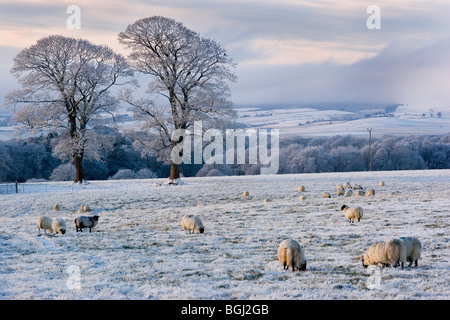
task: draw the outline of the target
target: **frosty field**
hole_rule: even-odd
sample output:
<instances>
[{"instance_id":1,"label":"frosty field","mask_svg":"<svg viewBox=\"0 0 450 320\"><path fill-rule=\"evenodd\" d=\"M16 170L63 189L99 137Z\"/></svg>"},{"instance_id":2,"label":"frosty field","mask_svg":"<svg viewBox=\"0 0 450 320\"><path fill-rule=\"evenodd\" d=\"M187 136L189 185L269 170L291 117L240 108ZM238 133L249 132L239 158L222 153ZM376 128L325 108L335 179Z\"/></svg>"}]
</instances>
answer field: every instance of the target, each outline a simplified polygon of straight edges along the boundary
<instances>
[{"instance_id":1,"label":"frosty field","mask_svg":"<svg viewBox=\"0 0 450 320\"><path fill-rule=\"evenodd\" d=\"M288 299L421 299L430 300L450 298L450 273L449 254L450 170L424 171L362 172L230 177L184 178L185 185L175 186L164 185L165 180L92 181L88 184L73 186L69 183L50 183L40 191L15 194L0 194L0 299L216 299ZM402 236L417 236L422 243L422 255L417 268L364 269L357 258L374 242ZM283 270L277 259L278 243L287 238L296 239L303 246L307 260L307 271L295 273ZM63 235L38 235L36 221L39 215L65 218L69 230ZM81 234L76 232L73 221L81 204L89 205L93 214L100 215L99 223L90 234L86 228ZM336 196L335 186L349 181L376 190L375 197L356 196L345 198ZM186 234L181 227L181 217L189 212L201 217L205 226L205 234ZM359 205L364 208L364 216L360 223L349 224L339 207L344 203L350 206ZM333 198L322 198L323 191L328 191ZM52 208L57 202L63 210L57 212ZM305 185L305 192L297 192L298 185ZM243 191L249 191L251 197L243 198ZM383 188L377 184L381 179L387 184ZM307 200L298 200L302 193ZM272 202L263 202L269 196Z\"/></svg>"}]
</instances>

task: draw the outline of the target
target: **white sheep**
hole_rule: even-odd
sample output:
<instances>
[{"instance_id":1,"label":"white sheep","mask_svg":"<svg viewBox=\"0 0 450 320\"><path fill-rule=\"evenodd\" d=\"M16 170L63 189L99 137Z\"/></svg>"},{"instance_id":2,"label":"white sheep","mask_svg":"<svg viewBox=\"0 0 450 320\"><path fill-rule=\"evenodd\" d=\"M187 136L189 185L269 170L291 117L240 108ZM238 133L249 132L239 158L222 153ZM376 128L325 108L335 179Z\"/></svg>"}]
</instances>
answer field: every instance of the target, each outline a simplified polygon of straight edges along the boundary
<instances>
[{"instance_id":1,"label":"white sheep","mask_svg":"<svg viewBox=\"0 0 450 320\"><path fill-rule=\"evenodd\" d=\"M360 220L363 216L363 210L360 206L351 208L344 204L341 208L342 209L346 218L350 220L348 221L353 224L356 219L359 223L360 221Z\"/></svg>"},{"instance_id":2,"label":"white sheep","mask_svg":"<svg viewBox=\"0 0 450 320\"><path fill-rule=\"evenodd\" d=\"M336 184L336 191L339 191L344 189L343 185L338 184L337 186Z\"/></svg>"},{"instance_id":3,"label":"white sheep","mask_svg":"<svg viewBox=\"0 0 450 320\"><path fill-rule=\"evenodd\" d=\"M75 218L75 224L77 233L78 231L82 232L82 229L87 228L89 228L89 232L91 232L91 229L97 225L99 217L100 216L97 215L93 216L79 216Z\"/></svg>"},{"instance_id":4,"label":"white sheep","mask_svg":"<svg viewBox=\"0 0 450 320\"><path fill-rule=\"evenodd\" d=\"M353 186L353 190L361 190L364 188L360 185L356 184Z\"/></svg>"},{"instance_id":5,"label":"white sheep","mask_svg":"<svg viewBox=\"0 0 450 320\"><path fill-rule=\"evenodd\" d=\"M356 196L364 196L365 194L366 193L362 190L356 190L355 193Z\"/></svg>"},{"instance_id":6,"label":"white sheep","mask_svg":"<svg viewBox=\"0 0 450 320\"><path fill-rule=\"evenodd\" d=\"M243 194L243 197L248 197L249 196L249 192L247 191L246 190Z\"/></svg>"},{"instance_id":7,"label":"white sheep","mask_svg":"<svg viewBox=\"0 0 450 320\"><path fill-rule=\"evenodd\" d=\"M288 239L281 242L278 249L278 259L284 270L288 270L291 266L293 273L295 270L299 270L303 271L306 270L306 266L307 264L303 248L300 245L296 240Z\"/></svg>"},{"instance_id":8,"label":"white sheep","mask_svg":"<svg viewBox=\"0 0 450 320\"><path fill-rule=\"evenodd\" d=\"M268 203L266 202L272 202L272 199L270 198L265 198L264 201L264 202Z\"/></svg>"},{"instance_id":9,"label":"white sheep","mask_svg":"<svg viewBox=\"0 0 450 320\"><path fill-rule=\"evenodd\" d=\"M384 181L380 181L379 184L380 187L384 187L385 186L385 182Z\"/></svg>"},{"instance_id":10,"label":"white sheep","mask_svg":"<svg viewBox=\"0 0 450 320\"><path fill-rule=\"evenodd\" d=\"M322 197L325 198L331 198L331 195L327 192L323 192Z\"/></svg>"},{"instance_id":11,"label":"white sheep","mask_svg":"<svg viewBox=\"0 0 450 320\"><path fill-rule=\"evenodd\" d=\"M366 191L365 196L375 196L375 191L374 189L370 189Z\"/></svg>"},{"instance_id":12,"label":"white sheep","mask_svg":"<svg viewBox=\"0 0 450 320\"><path fill-rule=\"evenodd\" d=\"M299 195L299 200L302 201L306 200L306 196L305 195L301 195L300 197Z\"/></svg>"},{"instance_id":13,"label":"white sheep","mask_svg":"<svg viewBox=\"0 0 450 320\"><path fill-rule=\"evenodd\" d=\"M194 215L184 215L182 219L182 226L184 230L190 233L195 233L196 230L199 234L204 232L204 227L202 221L198 216Z\"/></svg>"},{"instance_id":14,"label":"white sheep","mask_svg":"<svg viewBox=\"0 0 450 320\"><path fill-rule=\"evenodd\" d=\"M55 211L60 211L60 206L57 204L55 204L54 207Z\"/></svg>"},{"instance_id":15,"label":"white sheep","mask_svg":"<svg viewBox=\"0 0 450 320\"><path fill-rule=\"evenodd\" d=\"M389 266L396 267L399 263L403 269L406 262L406 254L402 239L394 239L386 241L373 243L366 252L361 257L362 265L366 268L370 265L378 265L379 262L383 266Z\"/></svg>"},{"instance_id":16,"label":"white sheep","mask_svg":"<svg viewBox=\"0 0 450 320\"><path fill-rule=\"evenodd\" d=\"M344 193L344 197L349 197L353 195L353 191L350 189L346 190Z\"/></svg>"},{"instance_id":17,"label":"white sheep","mask_svg":"<svg viewBox=\"0 0 450 320\"><path fill-rule=\"evenodd\" d=\"M39 233L40 235L40 229L44 229L44 233L46 233L46 230L49 230L51 234L53 232L52 225L53 219L49 218L51 217L44 216L40 216L37 221L38 234Z\"/></svg>"},{"instance_id":18,"label":"white sheep","mask_svg":"<svg viewBox=\"0 0 450 320\"><path fill-rule=\"evenodd\" d=\"M411 267L412 263L414 262L416 268L418 265L418 259L420 258L421 254L421 244L419 240L415 237L402 237L400 238L403 242L403 243L405 250L406 259L409 263L408 267Z\"/></svg>"},{"instance_id":19,"label":"white sheep","mask_svg":"<svg viewBox=\"0 0 450 320\"><path fill-rule=\"evenodd\" d=\"M89 207L86 205L81 205L79 210L77 211L80 213L86 212L90 212L91 211Z\"/></svg>"},{"instance_id":20,"label":"white sheep","mask_svg":"<svg viewBox=\"0 0 450 320\"><path fill-rule=\"evenodd\" d=\"M343 187L349 189L351 189L351 185L350 182L347 182L343 184Z\"/></svg>"},{"instance_id":21,"label":"white sheep","mask_svg":"<svg viewBox=\"0 0 450 320\"><path fill-rule=\"evenodd\" d=\"M64 219L59 217L55 219L54 219L52 223L52 228L55 233L65 234L66 230L66 224Z\"/></svg>"},{"instance_id":22,"label":"white sheep","mask_svg":"<svg viewBox=\"0 0 450 320\"><path fill-rule=\"evenodd\" d=\"M337 189L337 196L343 196L345 193L343 189Z\"/></svg>"},{"instance_id":23,"label":"white sheep","mask_svg":"<svg viewBox=\"0 0 450 320\"><path fill-rule=\"evenodd\" d=\"M303 186L299 186L297 190L300 192L304 192L305 191L305 187L302 185Z\"/></svg>"}]
</instances>

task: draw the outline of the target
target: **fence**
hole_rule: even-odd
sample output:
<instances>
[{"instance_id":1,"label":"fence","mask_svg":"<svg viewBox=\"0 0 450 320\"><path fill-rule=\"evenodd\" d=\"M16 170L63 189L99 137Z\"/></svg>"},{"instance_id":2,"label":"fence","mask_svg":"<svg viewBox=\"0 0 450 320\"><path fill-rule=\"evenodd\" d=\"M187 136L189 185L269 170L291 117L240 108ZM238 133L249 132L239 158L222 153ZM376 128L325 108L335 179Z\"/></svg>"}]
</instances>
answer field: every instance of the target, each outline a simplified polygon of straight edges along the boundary
<instances>
[{"instance_id":1,"label":"fence","mask_svg":"<svg viewBox=\"0 0 450 320\"><path fill-rule=\"evenodd\" d=\"M48 183L8 183L4 184L0 184L0 194L26 193L35 193L55 191L73 191L73 185L50 184Z\"/></svg>"}]
</instances>

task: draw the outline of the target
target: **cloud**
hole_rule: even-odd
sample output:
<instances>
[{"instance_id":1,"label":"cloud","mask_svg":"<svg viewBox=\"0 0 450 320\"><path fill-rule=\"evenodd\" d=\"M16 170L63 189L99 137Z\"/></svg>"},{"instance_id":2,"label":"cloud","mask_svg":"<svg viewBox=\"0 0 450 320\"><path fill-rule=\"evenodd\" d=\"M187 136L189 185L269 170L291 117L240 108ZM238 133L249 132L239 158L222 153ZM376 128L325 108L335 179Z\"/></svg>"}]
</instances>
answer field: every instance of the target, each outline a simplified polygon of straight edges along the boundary
<instances>
[{"instance_id":1,"label":"cloud","mask_svg":"<svg viewBox=\"0 0 450 320\"><path fill-rule=\"evenodd\" d=\"M411 47L398 42L394 42L387 46L376 56L347 65L343 65L332 61L294 65L277 66L273 65L249 65L240 67L238 82L232 86L233 98L236 104L285 104L326 102L337 103L397 103L431 105L449 107L450 101L450 79L447 74L450 69L450 38L446 38L434 43L429 43L421 47Z\"/></svg>"},{"instance_id":2,"label":"cloud","mask_svg":"<svg viewBox=\"0 0 450 320\"><path fill-rule=\"evenodd\" d=\"M235 104L321 101L361 101L365 100L384 101L423 100L431 99L443 101L449 97L443 88L449 83L443 71L449 64L442 54L448 53L447 40L437 41L449 37L450 23L450 2L439 0L396 0L388 1L320 0L152 0L133 0L129 1L109 0L64 0L56 2L47 0L22 0L12 1L0 0L0 57L0 80L3 84L0 90L0 101L5 87L12 88L14 81L9 74L14 55L21 49L35 43L38 39L53 34L84 38L96 44L105 44L124 54L129 54L117 41L117 34L138 19L156 15L166 16L182 22L189 28L200 33L204 37L215 39L226 49L237 64L238 82L232 85ZM366 9L371 3L381 7L381 30L368 30L366 26ZM71 3L81 7L81 30L70 30L66 28L67 8Z\"/></svg>"}]
</instances>

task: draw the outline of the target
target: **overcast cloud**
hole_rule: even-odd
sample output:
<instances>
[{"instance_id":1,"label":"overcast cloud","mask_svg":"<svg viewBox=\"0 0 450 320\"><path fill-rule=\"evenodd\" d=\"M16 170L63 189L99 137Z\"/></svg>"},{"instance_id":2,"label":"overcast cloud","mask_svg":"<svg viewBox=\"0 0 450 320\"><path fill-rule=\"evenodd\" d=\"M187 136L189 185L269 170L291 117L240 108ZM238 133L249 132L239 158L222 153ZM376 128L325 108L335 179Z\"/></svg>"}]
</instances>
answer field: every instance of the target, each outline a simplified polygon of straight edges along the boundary
<instances>
[{"instance_id":1,"label":"overcast cloud","mask_svg":"<svg viewBox=\"0 0 450 320\"><path fill-rule=\"evenodd\" d=\"M221 43L237 64L238 81L232 85L233 102L237 105L271 104L284 103L356 102L367 103L372 102L422 104L427 110L431 107L450 107L450 2L443 0L393 0L389 1L349 0L340 1L324 0L257 0L238 1L230 0L190 0L72 1L26 0L8 1L0 0L0 102L5 93L19 86L9 72L14 57L20 49L32 45L40 38L54 34L83 38L98 44L105 44L124 54L128 54L117 41L117 34L138 19L155 15L166 16L184 23L187 27ZM81 8L81 30L69 30L66 25L67 7L74 4ZM378 5L381 10L381 30L369 30L365 24L369 15L365 12L369 5Z\"/></svg>"}]
</instances>

